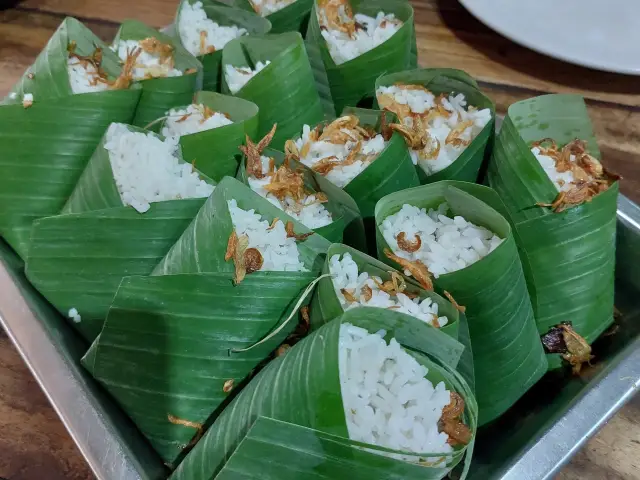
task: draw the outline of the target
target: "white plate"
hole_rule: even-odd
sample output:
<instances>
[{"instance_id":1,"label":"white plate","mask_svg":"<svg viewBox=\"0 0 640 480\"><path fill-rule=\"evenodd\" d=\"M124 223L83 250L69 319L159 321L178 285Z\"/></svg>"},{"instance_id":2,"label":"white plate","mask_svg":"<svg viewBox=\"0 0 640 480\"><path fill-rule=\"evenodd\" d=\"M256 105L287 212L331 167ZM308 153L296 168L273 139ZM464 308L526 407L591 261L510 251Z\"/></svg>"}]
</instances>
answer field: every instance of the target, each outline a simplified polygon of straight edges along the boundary
<instances>
[{"instance_id":1,"label":"white plate","mask_svg":"<svg viewBox=\"0 0 640 480\"><path fill-rule=\"evenodd\" d=\"M640 0L459 0L476 17L491 28L514 41L535 51L576 64L607 71L640 75Z\"/></svg>"}]
</instances>

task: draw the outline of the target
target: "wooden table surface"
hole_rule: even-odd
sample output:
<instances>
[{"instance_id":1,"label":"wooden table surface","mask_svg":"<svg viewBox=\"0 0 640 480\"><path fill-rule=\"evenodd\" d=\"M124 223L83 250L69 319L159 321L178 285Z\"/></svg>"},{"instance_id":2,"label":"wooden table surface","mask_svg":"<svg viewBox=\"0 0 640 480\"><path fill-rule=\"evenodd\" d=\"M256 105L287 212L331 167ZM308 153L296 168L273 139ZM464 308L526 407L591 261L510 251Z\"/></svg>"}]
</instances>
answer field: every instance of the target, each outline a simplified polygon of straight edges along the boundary
<instances>
[{"instance_id":1,"label":"wooden table surface","mask_svg":"<svg viewBox=\"0 0 640 480\"><path fill-rule=\"evenodd\" d=\"M482 88L496 103L498 112L503 113L512 102L544 93L563 92L579 93L586 97L606 165L626 177L621 185L622 193L640 202L640 78L594 71L553 60L521 47L493 32L477 21L454 0L414 0L420 64L424 66L461 68L477 78ZM5 335L0 330L0 476L12 480L82 480L92 476L58 418ZM17 8L0 13L0 98L4 95L39 52L62 19L68 15L75 16L106 41L112 38L120 21L129 18L139 19L155 27L161 27L171 22L177 6L177 0L25 0ZM636 398L617 415L582 449L557 478L563 480L640 479L640 398Z\"/></svg>"}]
</instances>

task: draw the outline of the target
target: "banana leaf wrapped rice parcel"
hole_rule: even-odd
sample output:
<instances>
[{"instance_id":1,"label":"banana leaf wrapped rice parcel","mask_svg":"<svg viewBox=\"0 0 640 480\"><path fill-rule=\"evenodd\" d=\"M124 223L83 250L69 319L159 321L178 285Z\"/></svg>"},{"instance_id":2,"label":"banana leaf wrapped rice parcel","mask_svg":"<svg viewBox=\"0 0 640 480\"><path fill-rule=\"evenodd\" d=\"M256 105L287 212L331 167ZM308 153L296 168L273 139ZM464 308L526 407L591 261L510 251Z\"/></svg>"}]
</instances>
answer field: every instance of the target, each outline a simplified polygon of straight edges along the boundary
<instances>
[{"instance_id":1,"label":"banana leaf wrapped rice parcel","mask_svg":"<svg viewBox=\"0 0 640 480\"><path fill-rule=\"evenodd\" d=\"M244 154L238 174L238 178L245 183L254 191L282 210L286 215L295 219L331 241L342 241L344 235L349 237L349 241L359 246L363 246L364 236L362 223L358 207L348 194L327 182L318 181L313 172L294 160L292 156L267 148L276 130L275 125L271 132L255 145L248 137L245 146L241 147Z\"/></svg>"},{"instance_id":2,"label":"banana leaf wrapped rice parcel","mask_svg":"<svg viewBox=\"0 0 640 480\"><path fill-rule=\"evenodd\" d=\"M192 163L202 172L214 180L219 181L225 176L235 176L238 166L236 156L239 146L244 142L245 136L252 137L256 135L258 124L258 107L251 102L238 98L211 92L196 92L191 104L178 106L168 111L156 120L161 125L160 130L164 137L178 137L184 159Z\"/></svg>"},{"instance_id":3,"label":"banana leaf wrapped rice parcel","mask_svg":"<svg viewBox=\"0 0 640 480\"><path fill-rule=\"evenodd\" d=\"M222 52L229 41L244 35L263 35L270 31L271 25L269 21L251 12L243 10L212 0L182 0L178 8L175 24L177 35L186 50L201 61L204 69L203 84L203 89L210 91L220 91L221 79Z\"/></svg>"},{"instance_id":4,"label":"banana leaf wrapped rice parcel","mask_svg":"<svg viewBox=\"0 0 640 480\"><path fill-rule=\"evenodd\" d=\"M102 332L83 360L85 366L115 398L167 463L174 464L187 446L196 441L205 422L243 381L285 338L293 328L288 322L308 300L308 295L319 272L329 243L297 222L278 220L280 210L233 178L226 176L203 206L193 221L149 277L126 277L119 288Z\"/></svg>"},{"instance_id":5,"label":"banana leaf wrapped rice parcel","mask_svg":"<svg viewBox=\"0 0 640 480\"><path fill-rule=\"evenodd\" d=\"M344 473L360 465L365 469L381 464L390 465L389 470L406 478L442 478L466 457L465 464L469 461L475 437L477 412L473 393L454 369L459 357L447 349L438 347L437 338L447 336L422 321L404 314L390 311L390 316L381 320L378 308L362 307L352 309L320 328L272 362L254 378L223 412L172 475L172 479L214 478L221 471L248 430L260 416L281 420L339 437L351 447L342 458ZM271 459L258 457L255 462L268 464ZM410 350L404 347L406 341L411 344Z\"/></svg>"},{"instance_id":6,"label":"banana leaf wrapped rice parcel","mask_svg":"<svg viewBox=\"0 0 640 480\"><path fill-rule=\"evenodd\" d=\"M376 78L385 73L401 71L413 67L415 45L413 9L408 2L400 0L373 0L369 1L327 0L318 0L314 5L306 37L315 66L325 71L327 75L316 78L320 82L328 82L328 85L318 85L322 89L329 87L335 107L335 115L347 106L356 106L363 101L370 101L374 90Z\"/></svg>"},{"instance_id":7,"label":"banana leaf wrapped rice parcel","mask_svg":"<svg viewBox=\"0 0 640 480\"><path fill-rule=\"evenodd\" d=\"M142 92L132 125L144 127L170 108L189 102L194 93L202 84L202 65L197 59L181 46L179 41L135 20L126 20L121 26L111 46L112 51L116 52L122 63L124 68L129 68L133 80L141 83Z\"/></svg>"},{"instance_id":8,"label":"banana leaf wrapped rice parcel","mask_svg":"<svg viewBox=\"0 0 640 480\"><path fill-rule=\"evenodd\" d=\"M0 188L2 195L0 202L0 233L22 258L26 259L31 223L37 218L57 214L63 206L100 139L111 122L131 122L140 96L140 88L131 85L129 73L120 67L118 57L82 24L75 19L67 18L62 23L38 57L0 105L0 147L3 153L0 159Z\"/></svg>"},{"instance_id":9,"label":"banana leaf wrapped rice parcel","mask_svg":"<svg viewBox=\"0 0 640 480\"><path fill-rule=\"evenodd\" d=\"M480 425L485 424L502 414L546 372L547 364L537 333L531 305L513 234L507 221L499 212L505 209L495 192L486 187L464 182L444 181L395 193L382 199L376 207L378 254L380 259L395 267L400 267L426 289L436 288L467 314L473 356Z\"/></svg>"},{"instance_id":10,"label":"banana leaf wrapped rice parcel","mask_svg":"<svg viewBox=\"0 0 640 480\"><path fill-rule=\"evenodd\" d=\"M135 127L114 123L108 128L61 214L36 221L32 233L32 243L27 260L26 273L30 281L64 316L68 316L83 336L91 342L99 333L116 289L124 276L133 274L148 275L176 240L213 190L213 182L181 159L179 147L175 138L163 138Z\"/></svg>"},{"instance_id":11,"label":"banana leaf wrapped rice parcel","mask_svg":"<svg viewBox=\"0 0 640 480\"><path fill-rule=\"evenodd\" d=\"M224 50L222 59L224 75L223 91L255 103L260 109L259 118L258 137L264 136L277 124L277 131L272 141L272 147L281 150L286 140L298 132L302 125L318 123L324 119L323 107L319 94L315 87L312 70L302 37L297 31L259 37L241 37L231 42Z\"/></svg>"},{"instance_id":12,"label":"banana leaf wrapped rice parcel","mask_svg":"<svg viewBox=\"0 0 640 480\"><path fill-rule=\"evenodd\" d=\"M376 100L380 107L397 115L398 122L390 127L402 134L410 148L411 157L423 184L448 179L475 182L484 159L493 130L495 110L493 102L481 93L475 81L464 72L452 69L417 69L380 76L376 82Z\"/></svg>"},{"instance_id":13,"label":"banana leaf wrapped rice parcel","mask_svg":"<svg viewBox=\"0 0 640 480\"><path fill-rule=\"evenodd\" d=\"M613 322L615 242L618 176L607 171L600 161L600 154L583 99L574 95L546 95L513 104L509 109L504 125L497 139L488 174L489 181L503 199L515 232L540 334L562 330L580 339L581 344L590 344ZM579 372L582 364L591 358L589 348L570 348L564 338L557 346L545 341L547 352L560 354ZM558 355L549 360L553 368L561 365Z\"/></svg>"}]
</instances>

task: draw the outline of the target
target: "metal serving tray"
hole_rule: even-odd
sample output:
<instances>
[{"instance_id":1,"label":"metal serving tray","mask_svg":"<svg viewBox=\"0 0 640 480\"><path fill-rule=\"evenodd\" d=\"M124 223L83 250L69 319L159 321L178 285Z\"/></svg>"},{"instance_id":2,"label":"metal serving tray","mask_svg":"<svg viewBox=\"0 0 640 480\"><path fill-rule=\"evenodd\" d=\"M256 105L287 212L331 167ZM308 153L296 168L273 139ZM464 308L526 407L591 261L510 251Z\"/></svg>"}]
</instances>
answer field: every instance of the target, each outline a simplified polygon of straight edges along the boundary
<instances>
[{"instance_id":1,"label":"metal serving tray","mask_svg":"<svg viewBox=\"0 0 640 480\"><path fill-rule=\"evenodd\" d=\"M603 335L594 345L595 364L579 377L572 377L564 372L550 372L499 420L479 433L471 476L473 480L484 479L535 480L552 478L589 437L593 435L637 390L640 384L640 305L636 300L640 290L640 207L621 195L618 204L618 220L616 286L616 305L623 315L617 319L617 332ZM128 418L80 365L79 360L87 348L69 324L37 293L24 277L21 261L0 240L0 321L49 399L98 479L106 480L160 479L167 475L162 462Z\"/></svg>"}]
</instances>

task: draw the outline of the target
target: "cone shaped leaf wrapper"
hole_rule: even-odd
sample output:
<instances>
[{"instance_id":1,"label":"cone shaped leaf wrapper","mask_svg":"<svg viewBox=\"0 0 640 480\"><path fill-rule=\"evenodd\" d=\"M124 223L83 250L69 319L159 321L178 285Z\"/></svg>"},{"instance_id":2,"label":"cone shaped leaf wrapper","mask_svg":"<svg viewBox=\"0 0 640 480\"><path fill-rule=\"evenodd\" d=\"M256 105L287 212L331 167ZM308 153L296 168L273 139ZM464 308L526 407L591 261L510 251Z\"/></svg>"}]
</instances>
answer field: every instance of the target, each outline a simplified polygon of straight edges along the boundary
<instances>
[{"instance_id":1,"label":"cone shaped leaf wrapper","mask_svg":"<svg viewBox=\"0 0 640 480\"><path fill-rule=\"evenodd\" d=\"M251 102L239 98L211 92L200 91L195 96L192 103L205 105L214 111L227 114L233 122L232 124L186 135L180 136L180 143L183 157L186 161L191 162L204 174L217 182L225 176L235 176L238 168L236 157L238 153L238 147L244 143L245 135L253 138L257 135L258 119L258 107Z\"/></svg>"},{"instance_id":2,"label":"cone shaped leaf wrapper","mask_svg":"<svg viewBox=\"0 0 640 480\"><path fill-rule=\"evenodd\" d=\"M488 173L489 183L500 195L505 205L516 236L539 331L541 335L560 322L570 321L577 333L591 343L613 322L615 241L618 181L586 203L557 213L548 208L535 207L536 202L551 203L559 193L530 150L530 143L545 138L552 138L561 146L577 138L586 141L588 152L596 158L601 158L583 98L573 95L545 95L514 104L510 107L496 142ZM556 355L550 362L553 367L561 366Z\"/></svg>"},{"instance_id":3,"label":"cone shaped leaf wrapper","mask_svg":"<svg viewBox=\"0 0 640 480\"><path fill-rule=\"evenodd\" d=\"M376 81L375 89L384 86L390 86L398 83L414 85L422 85L436 95L445 94L464 94L468 106L473 106L480 110L486 108L490 109L492 118L452 164L434 174L428 175L420 165L415 166L422 184L431 183L443 180L458 180L470 182L476 182L483 162L489 153L494 131L495 107L494 103L481 92L475 80L463 71L455 69L441 68L427 68L425 69L417 69L382 75Z\"/></svg>"},{"instance_id":4,"label":"cone shaped leaf wrapper","mask_svg":"<svg viewBox=\"0 0 640 480\"><path fill-rule=\"evenodd\" d=\"M194 4L198 1L203 2L203 8L208 18L214 22L222 26L235 26L246 29L249 35L264 35L270 31L271 25L269 21L252 12L237 8L214 0L181 0L176 16L175 25L175 33L179 40L182 26L180 22L181 14L181 8L184 3ZM209 91L219 92L221 88L222 62L222 54L224 49L198 56L198 60L203 64L203 78L202 89Z\"/></svg>"},{"instance_id":5,"label":"cone shaped leaf wrapper","mask_svg":"<svg viewBox=\"0 0 640 480\"><path fill-rule=\"evenodd\" d=\"M494 251L464 269L441 275L433 280L437 291L449 291L459 304L465 306L474 360L476 394L480 413L479 421L482 425L498 417L522 396L547 371L547 363L538 335L531 305L513 234L508 222L498 211L504 211L504 206L495 192L487 187L464 182L444 181L391 194L381 200L376 207L378 258L391 266L398 266L384 255L383 250L389 248L382 235L381 226L384 219L400 210L405 203L422 208L435 208L446 201L454 215L462 215L467 221L486 227L504 240Z\"/></svg>"},{"instance_id":6,"label":"cone shaped leaf wrapper","mask_svg":"<svg viewBox=\"0 0 640 480\"><path fill-rule=\"evenodd\" d=\"M270 33L281 33L293 31L297 31L304 35L306 31L310 14L313 4L313 0L295 0L294 2L277 11L263 17L271 23L271 28ZM225 0L224 3L228 4L241 9L257 13L251 0Z\"/></svg>"},{"instance_id":7,"label":"cone shaped leaf wrapper","mask_svg":"<svg viewBox=\"0 0 640 480\"><path fill-rule=\"evenodd\" d=\"M274 124L278 125L276 133L271 143L271 147L279 150L283 149L285 141L301 131L303 124L315 125L324 119L322 103L314 84L313 74L302 38L296 31L281 34L259 37L241 37L228 43L223 52L223 71L225 66L254 68L257 62L272 62L252 78L234 95L255 103L260 108L257 138L261 138L271 130ZM229 92L225 78L222 92Z\"/></svg>"},{"instance_id":8,"label":"cone shaped leaf wrapper","mask_svg":"<svg viewBox=\"0 0 640 480\"><path fill-rule=\"evenodd\" d=\"M132 124L136 126L143 127L162 115L171 108L189 103L195 91L202 87L202 64L183 47L178 40L162 33L136 20L124 20L112 44L117 45L119 41L133 40L140 41L149 38L155 38L162 43L171 45L173 49L173 57L176 69L184 73L180 76L153 78L140 81L142 92ZM157 126L153 129L157 131Z\"/></svg>"},{"instance_id":9,"label":"cone shaped leaf wrapper","mask_svg":"<svg viewBox=\"0 0 640 480\"><path fill-rule=\"evenodd\" d=\"M336 113L340 113L346 106L356 106L361 102L370 100L374 95L376 78L383 74L405 70L412 67L416 57L411 53L415 51L414 15L413 8L406 0L357 0L350 2L354 13L360 13L374 17L381 11L387 14L392 14L404 23L388 40L369 51L338 66L331 56L325 40L321 33L321 29L317 16L318 6L316 2L310 16L309 25L305 39L308 44L314 45L316 49L310 49L310 54L315 57L311 63L322 62L329 85L318 84L319 91L329 86ZM322 81L322 76L316 76L316 80Z\"/></svg>"},{"instance_id":10,"label":"cone shaped leaf wrapper","mask_svg":"<svg viewBox=\"0 0 640 480\"><path fill-rule=\"evenodd\" d=\"M222 413L170 478L174 480L213 478L222 469L259 415L317 430L330 435L341 437L343 443L354 444L348 437L340 384L338 360L338 341L341 322L349 323L365 328L370 332L376 332L382 328L389 328L388 337L395 337L402 345L407 333L412 332L411 328L403 330L406 325L415 321L427 327L424 323L412 317L397 313L397 322L380 322L378 308L361 307L344 313L341 317L325 325L297 344L284 355L277 358L258 374ZM432 381L442 381L462 396L466 405L464 420L475 436L477 411L473 395L465 381L453 369L439 361L438 351L427 352L420 350L412 354L417 361L429 368L428 378ZM456 449L451 455L451 461L446 468L423 467L416 478L440 479L466 455L468 462L473 446L473 439L468 446ZM385 457L375 458L369 455L361 458L355 450L349 453L362 462L366 459L377 464L387 464L389 459ZM398 462L395 467L407 473L414 470L414 465ZM417 456L424 459L440 456L426 452Z\"/></svg>"}]
</instances>

